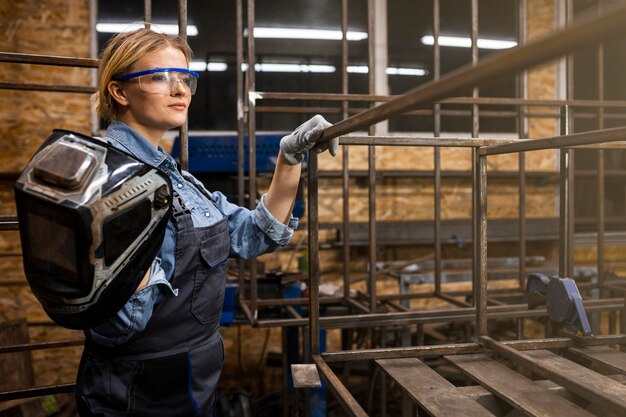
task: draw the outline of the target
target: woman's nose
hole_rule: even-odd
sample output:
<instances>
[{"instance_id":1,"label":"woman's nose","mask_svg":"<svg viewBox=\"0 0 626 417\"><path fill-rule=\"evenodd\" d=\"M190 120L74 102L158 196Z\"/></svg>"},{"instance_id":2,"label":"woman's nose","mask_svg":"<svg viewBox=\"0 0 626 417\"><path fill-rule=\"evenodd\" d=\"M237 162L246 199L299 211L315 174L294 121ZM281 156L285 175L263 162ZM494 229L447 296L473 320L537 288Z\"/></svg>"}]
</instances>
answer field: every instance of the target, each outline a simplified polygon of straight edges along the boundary
<instances>
[{"instance_id":1,"label":"woman's nose","mask_svg":"<svg viewBox=\"0 0 626 417\"><path fill-rule=\"evenodd\" d=\"M186 95L188 92L186 85L183 80L177 79L179 80L174 81L173 85L171 90L173 95Z\"/></svg>"}]
</instances>

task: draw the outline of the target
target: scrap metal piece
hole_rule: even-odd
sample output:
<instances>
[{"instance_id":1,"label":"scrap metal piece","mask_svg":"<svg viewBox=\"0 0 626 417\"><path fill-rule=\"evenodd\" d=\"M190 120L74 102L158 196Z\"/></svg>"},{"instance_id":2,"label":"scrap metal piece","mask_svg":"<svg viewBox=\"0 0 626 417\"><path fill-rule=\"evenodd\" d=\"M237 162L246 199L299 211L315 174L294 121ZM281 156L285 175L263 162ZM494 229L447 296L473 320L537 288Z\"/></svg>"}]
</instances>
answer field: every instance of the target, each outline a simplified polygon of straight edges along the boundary
<instances>
[{"instance_id":1,"label":"scrap metal piece","mask_svg":"<svg viewBox=\"0 0 626 417\"><path fill-rule=\"evenodd\" d=\"M293 384L294 388L308 388L319 387L321 386L321 382L317 368L315 364L291 364L291 369Z\"/></svg>"}]
</instances>

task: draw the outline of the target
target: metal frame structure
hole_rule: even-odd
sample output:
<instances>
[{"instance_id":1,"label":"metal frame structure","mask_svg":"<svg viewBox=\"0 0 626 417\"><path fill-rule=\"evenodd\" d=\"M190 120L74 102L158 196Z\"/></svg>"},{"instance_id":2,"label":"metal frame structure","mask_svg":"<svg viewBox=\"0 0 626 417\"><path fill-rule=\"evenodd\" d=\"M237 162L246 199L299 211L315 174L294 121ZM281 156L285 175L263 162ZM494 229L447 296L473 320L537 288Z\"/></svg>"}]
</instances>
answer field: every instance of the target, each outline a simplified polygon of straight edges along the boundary
<instances>
[{"instance_id":1,"label":"metal frame structure","mask_svg":"<svg viewBox=\"0 0 626 417\"><path fill-rule=\"evenodd\" d=\"M613 8L595 19L574 24L563 31L528 44L520 32L520 47L478 62L474 41L472 65L444 75L440 74L439 43L439 0L434 0L435 74L433 82L397 97L375 96L370 71L370 95L348 94L347 58L347 0L342 0L342 94L307 94L265 93L255 91L254 71L248 71L245 81L240 69L243 62L242 0L237 0L237 57L239 102L238 113L240 160L243 160L243 131L247 128L250 147L250 196L256 193L255 119L258 112L339 112L345 119L326 130L322 140L339 137L344 149L342 170L344 205L343 243L344 297L319 297L320 269L319 265L317 199L317 161L315 155L309 155L309 260L310 298L288 299L259 299L256 266L252 264L250 278L250 300L241 295L241 305L251 324L259 327L304 326L309 328L308 349L311 359L345 408L353 415L367 415L330 367L330 363L363 360L381 360L470 353L495 352L539 373L544 372L517 351L572 347L576 344L591 345L625 344L625 335L601 336L580 343L571 338L559 338L497 342L487 336L487 319L543 317L547 311L541 309L529 311L524 304L490 304L486 288L487 254L486 188L487 184L486 159L489 155L508 152L520 154L519 257L526 259L526 240L524 151L563 148L620 141L626 133L625 129L603 129L605 119L624 116L606 114L605 109L626 107L626 101L604 101L603 86L597 100L553 100L499 99L477 97L479 84L500 75L521 71L534 65L570 52L577 48L606 40L625 32L626 7ZM434 147L435 222L435 292L428 294L375 294L376 271L371 267L368 279L368 293L355 298L349 296L350 276L348 185L351 174L348 165L348 147L353 146L369 146L368 188L369 192L370 264L376 264L375 172L374 163L375 147L382 145ZM441 286L441 230L440 203L442 175L439 148L465 146L473 149L472 187L475 191L472 225L474 232L474 306L453 298L467 293L443 292ZM435 346L420 346L320 353L319 331L326 328L348 329L416 324L439 323L450 321L476 322L477 336L476 342ZM528 141L479 139L479 114L518 118L520 138L526 138L525 120L530 116L555 117L554 113L543 114L526 111L531 106L565 106L596 108L598 112L576 113L573 117L598 117L599 131L571 135L568 131L556 138ZM434 138L388 138L371 136L365 137L342 136L406 112L432 115L435 127ZM620 283L606 280L601 272L604 267L604 163L598 169L600 215L598 225L598 281L592 288L600 288L605 294L624 293ZM0 53L0 62L96 67L97 60ZM441 138L441 116L450 115L472 115L472 139ZM340 102L340 108L297 108L258 106L256 101L272 99L323 100ZM411 311L399 305L396 300L435 296L456 306L451 310ZM615 326L615 312L621 312L622 333L626 333L623 297L592 299L585 303L586 311L611 312ZM560 216L563 248L560 267L563 272L569 267L563 259L572 259L573 221L569 211ZM0 394L0 401L73 391L73 384L51 387L41 387ZM1 83L0 88L7 89L93 93L93 87L51 86L17 83ZM81 340L3 347L0 353L79 345ZM319 306L326 303L344 305L358 314L320 317ZM264 306L283 306L290 319L260 319L257 311ZM479 112L479 106L502 105L519 106L517 111ZM472 39L477 40L478 22L478 1L472 0ZM17 222L14 216L0 216L0 230L16 230ZM187 162L187 130L185 126L181 131L181 162L184 168ZM247 59L249 68L254 68L255 53L254 37L248 36ZM348 107L351 101L384 102L365 111ZM471 105L471 111L452 111L440 109L445 102ZM254 27L254 0L247 2L247 25L250 34ZM186 1L179 0L179 28L186 27ZM469 86L474 88L472 98L449 98ZM292 307L309 303L309 317L303 317ZM523 287L526 262L519 262L519 292ZM572 189L572 177L561 171L562 184ZM151 1L145 0L145 22L151 21ZM243 169L240 163L239 189L243 194ZM599 66L602 70L604 49L599 48ZM370 68L373 68L373 47L370 36ZM622 404L613 402L613 410L624 411ZM594 400L605 399L604 394L594 392ZM524 91L524 76L519 76L520 91ZM525 0L519 0L520 10L524 10ZM564 194L565 203L573 201ZM243 289L245 282L242 274L240 281ZM369 29L374 30L370 15ZM619 142L612 146L623 148Z\"/></svg>"},{"instance_id":2,"label":"metal frame structure","mask_svg":"<svg viewBox=\"0 0 626 417\"><path fill-rule=\"evenodd\" d=\"M486 159L490 154L519 153L519 281L518 295L523 293L526 273L525 160L525 152L543 149L561 149L559 238L560 246L559 274L570 277L573 270L573 147L624 148L625 128L604 129L605 109L624 107L624 102L604 100L602 76L598 81L601 86L598 100L573 100L572 59L567 57L567 100L494 99L478 97L478 85L506 74L518 73L540 63L566 55L581 47L593 45L623 34L620 22L626 15L626 7L614 7L597 17L574 23L572 0L566 0L567 28L553 34L528 43L524 32L526 1L519 0L520 32L520 47L478 61L476 42L478 29L478 2L472 0L471 34L473 41L472 64L443 76L439 75L439 0L434 0L434 81L399 96L387 97L373 95L371 69L369 95L349 95L347 85L346 0L342 4L342 94L256 92L252 71L248 75L247 110L249 135L253 138L255 114L265 112L287 112L310 113L321 111L343 114L344 120L326 129L320 141L339 137L344 149L342 176L344 203L343 245L344 251L344 298L320 297L319 236L317 162L316 155L309 155L308 180L309 284L310 288L308 320L286 308L292 318L267 320L258 318L258 307L269 305L291 306L305 300L260 300L256 292L255 275L251 277L251 299L241 297L240 301L252 325L261 326L283 326L308 324L311 358L341 404L353 415L367 415L327 363L480 352L493 352L504 356L521 366L551 377L587 399L587 391L564 381L558 370L542 371L541 367L514 349L541 349L570 347L578 343L585 345L623 344L624 335L602 337L581 341L570 338L499 342L488 337L487 320L498 318L524 318L545 316L545 311L529 311L524 304L488 306L487 279L487 221L486 214L487 180ZM350 145L368 146L369 234L369 265L376 265L376 234L374 148L383 145L434 147L435 221L435 291L428 294L376 295L376 268L370 268L366 293L356 299L349 297L349 214L347 210L349 172L347 150ZM441 191L440 148L448 146L471 146L473 163L472 176L473 203L472 218L474 247L473 288L474 306L460 302L441 290L441 219L439 213ZM454 344L443 347L424 346L321 353L319 343L320 329L395 326L430 323L456 320L474 321L476 325L476 343ZM434 138L373 137L371 125L400 114L432 114L434 118ZM490 116L517 117L520 140L512 141L479 139L479 105L518 105L516 112L489 112ZM440 139L442 103L460 103L471 105L472 139ZM560 113L530 113L528 106L563 106L597 108L597 113L577 113L576 117L598 117L599 131L570 134L571 110L567 107ZM563 134L553 138L527 141L527 118L532 117L560 117ZM393 300L427 296L439 298L459 307L451 310L427 311L411 311L397 304ZM624 334L624 298L593 299L584 303L588 312L610 312L611 329L616 331L615 313L621 313ZM599 217L598 222L598 271L604 270L604 162L598 168ZM256 101L273 99L340 101L342 107L297 107L259 106ZM344 304L358 313L344 316L320 316L320 304ZM600 288L605 295L612 289L622 295L620 282L608 282L599 271L598 278L589 288ZM349 101L385 102L364 111L350 110ZM250 34L254 25L254 1L249 0L247 21ZM449 98L454 94L473 86L473 96L469 98ZM373 70L372 17L370 12L369 60ZM370 126L370 137L343 136ZM248 37L248 57L254 59L254 37ZM611 395L593 392L592 401L606 401ZM525 72L518 77L519 92L525 92ZM601 46L598 53L599 71L603 71L604 52ZM609 406L622 413L625 409L623 402ZM518 339L523 335L523 327L518 320ZM250 166L250 182L255 182ZM456 115L468 112L447 112ZM380 307L388 309L378 313Z\"/></svg>"}]
</instances>

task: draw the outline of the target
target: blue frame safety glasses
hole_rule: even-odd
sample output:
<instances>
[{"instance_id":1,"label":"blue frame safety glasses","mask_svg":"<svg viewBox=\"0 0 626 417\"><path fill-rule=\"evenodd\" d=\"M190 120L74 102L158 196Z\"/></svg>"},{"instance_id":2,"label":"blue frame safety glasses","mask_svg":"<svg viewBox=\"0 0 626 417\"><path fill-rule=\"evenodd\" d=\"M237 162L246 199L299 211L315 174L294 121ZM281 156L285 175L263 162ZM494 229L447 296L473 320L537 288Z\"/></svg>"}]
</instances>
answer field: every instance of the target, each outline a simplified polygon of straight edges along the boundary
<instances>
[{"instance_id":1,"label":"blue frame safety glasses","mask_svg":"<svg viewBox=\"0 0 626 417\"><path fill-rule=\"evenodd\" d=\"M156 69L145 70L126 74L112 79L118 81L127 81L136 79L141 90L149 94L165 94L169 95L175 92L179 84L191 95L195 94L197 87L197 82L199 77L199 73L183 68L154 68Z\"/></svg>"}]
</instances>

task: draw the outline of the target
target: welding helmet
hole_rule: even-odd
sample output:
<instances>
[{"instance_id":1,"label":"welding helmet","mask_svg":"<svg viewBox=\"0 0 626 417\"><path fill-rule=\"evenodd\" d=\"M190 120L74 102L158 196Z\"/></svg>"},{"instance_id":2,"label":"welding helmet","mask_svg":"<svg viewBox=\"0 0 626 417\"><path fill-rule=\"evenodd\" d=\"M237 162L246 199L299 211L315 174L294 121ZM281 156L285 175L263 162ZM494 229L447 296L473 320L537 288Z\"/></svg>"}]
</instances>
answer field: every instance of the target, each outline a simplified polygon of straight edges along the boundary
<instances>
[{"instance_id":1,"label":"welding helmet","mask_svg":"<svg viewBox=\"0 0 626 417\"><path fill-rule=\"evenodd\" d=\"M172 188L169 178L159 170L114 147L104 139L99 139L64 130L54 130L24 169L14 187L26 278L33 292L50 318L61 326L76 329L85 329L101 323L111 317L129 300L146 273L162 244L170 211Z\"/></svg>"}]
</instances>

